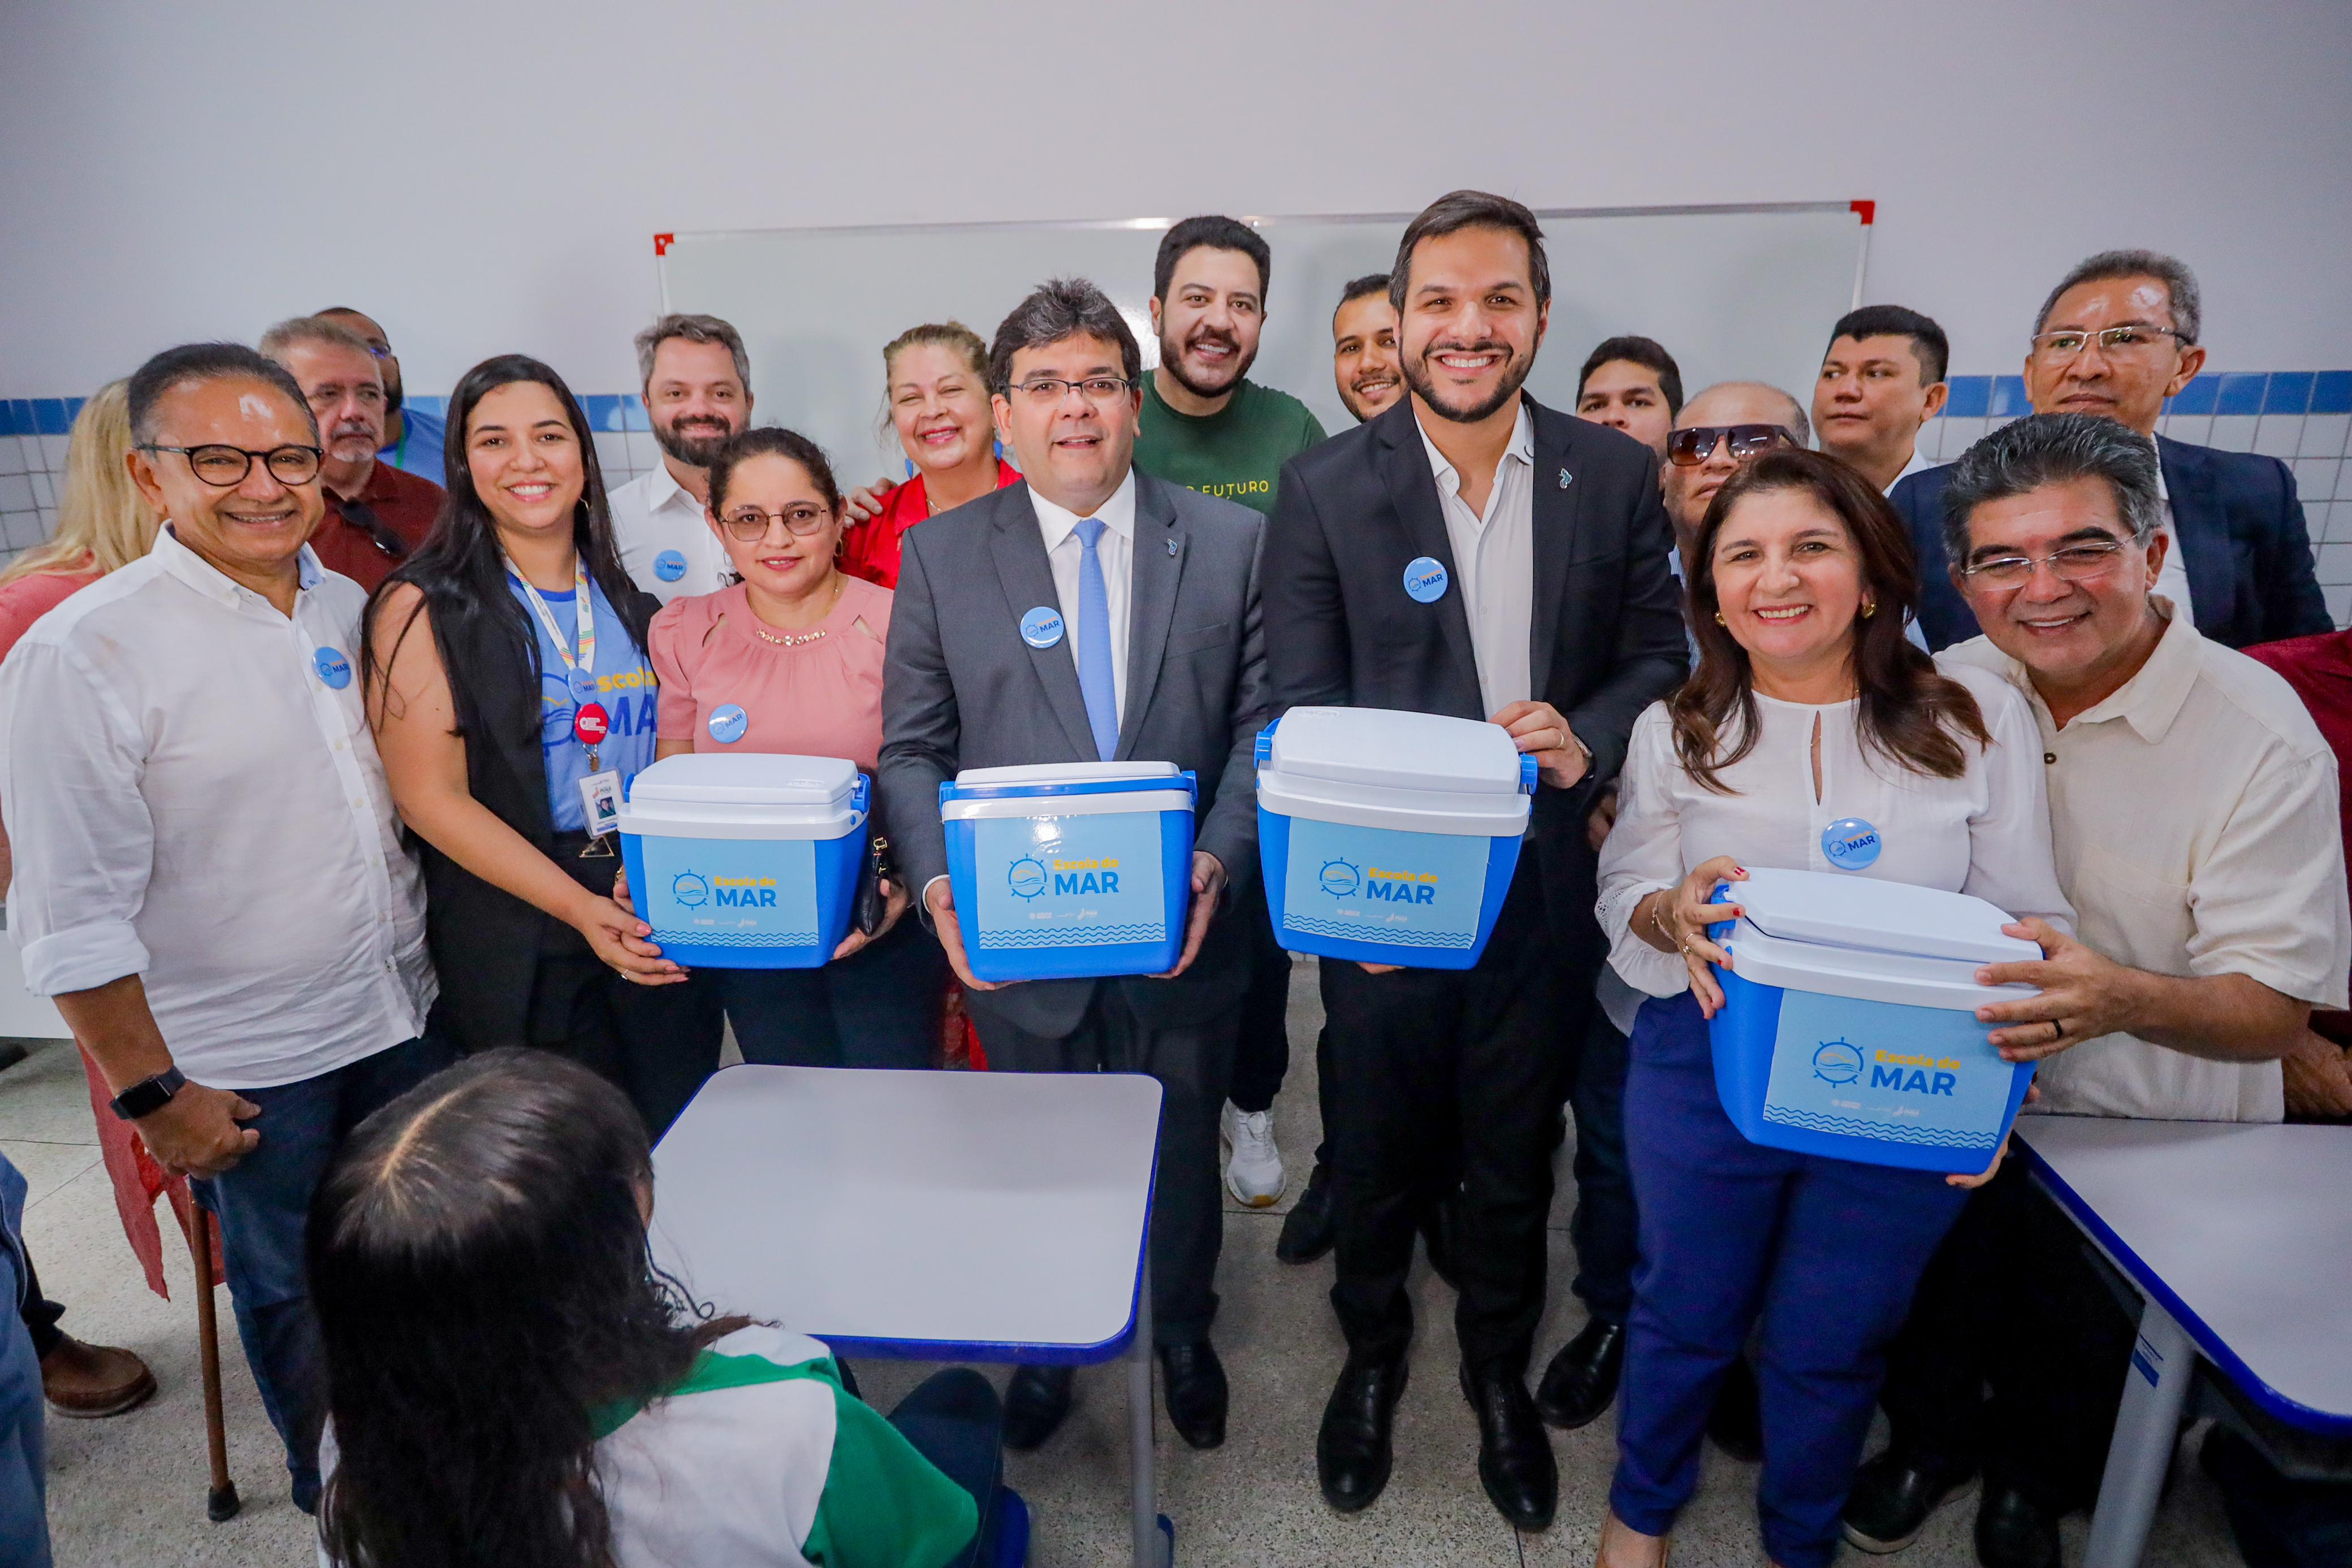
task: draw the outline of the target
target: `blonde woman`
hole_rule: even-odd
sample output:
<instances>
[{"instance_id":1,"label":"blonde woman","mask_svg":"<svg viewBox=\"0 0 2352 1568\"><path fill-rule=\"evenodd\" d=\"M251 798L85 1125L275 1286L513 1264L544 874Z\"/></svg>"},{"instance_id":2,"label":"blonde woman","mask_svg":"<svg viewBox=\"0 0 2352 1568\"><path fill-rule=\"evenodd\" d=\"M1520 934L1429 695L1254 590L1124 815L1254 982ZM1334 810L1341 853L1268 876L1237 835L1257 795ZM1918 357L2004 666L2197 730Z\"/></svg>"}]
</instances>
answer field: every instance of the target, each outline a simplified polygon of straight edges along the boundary
<instances>
[{"instance_id":1,"label":"blonde woman","mask_svg":"<svg viewBox=\"0 0 2352 1568\"><path fill-rule=\"evenodd\" d=\"M85 402L71 429L57 530L49 541L21 555L0 574L0 659L42 615L83 586L147 553L160 523L130 481L125 460L131 445L125 382L110 383ZM22 1314L39 1357L46 1399L59 1414L83 1417L111 1416L142 1404L155 1392L155 1381L144 1363L129 1350L88 1344L57 1327L63 1309L42 1296L37 1274L28 1280ZM129 1241L159 1294L163 1290L160 1235L152 1213L155 1197L171 1185L175 1209L186 1214L185 1177L167 1174L147 1158L128 1124L103 1111L96 1117L105 1164L116 1188ZM0 892L5 892L13 873L5 834L0 834ZM102 1103L112 1092L100 1086L92 1092Z\"/></svg>"},{"instance_id":2,"label":"blonde woman","mask_svg":"<svg viewBox=\"0 0 2352 1568\"><path fill-rule=\"evenodd\" d=\"M847 498L851 525L841 544L841 567L850 574L894 590L898 582L901 539L906 530L935 515L1019 481L1021 475L996 455L996 436L987 377L987 348L976 333L959 322L914 326L885 346L886 412L916 476L895 486L879 480L872 491L856 491Z\"/></svg>"}]
</instances>

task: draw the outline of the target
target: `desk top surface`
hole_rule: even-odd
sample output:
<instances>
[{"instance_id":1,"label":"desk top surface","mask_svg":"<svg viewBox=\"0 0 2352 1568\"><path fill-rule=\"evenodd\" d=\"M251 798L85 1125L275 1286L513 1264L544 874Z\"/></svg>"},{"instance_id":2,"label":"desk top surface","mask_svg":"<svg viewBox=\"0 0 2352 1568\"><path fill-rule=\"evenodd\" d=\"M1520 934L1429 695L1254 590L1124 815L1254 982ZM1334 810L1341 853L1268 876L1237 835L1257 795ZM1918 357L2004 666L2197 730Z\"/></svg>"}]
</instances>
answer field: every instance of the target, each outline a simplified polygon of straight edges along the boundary
<instances>
[{"instance_id":1,"label":"desk top surface","mask_svg":"<svg viewBox=\"0 0 2352 1568\"><path fill-rule=\"evenodd\" d=\"M2271 1414L2302 1427L2352 1436L2352 1128L2028 1115L2016 1126L2047 1186L2133 1278L2168 1310L2200 1346Z\"/></svg>"},{"instance_id":2,"label":"desk top surface","mask_svg":"<svg viewBox=\"0 0 2352 1568\"><path fill-rule=\"evenodd\" d=\"M741 1065L714 1074L656 1149L655 1256L696 1298L722 1312L745 1312L864 1354L930 1358L1087 1362L1117 1354L1131 1330L1154 1168L1161 1087L1138 1075L861 1071Z\"/></svg>"}]
</instances>

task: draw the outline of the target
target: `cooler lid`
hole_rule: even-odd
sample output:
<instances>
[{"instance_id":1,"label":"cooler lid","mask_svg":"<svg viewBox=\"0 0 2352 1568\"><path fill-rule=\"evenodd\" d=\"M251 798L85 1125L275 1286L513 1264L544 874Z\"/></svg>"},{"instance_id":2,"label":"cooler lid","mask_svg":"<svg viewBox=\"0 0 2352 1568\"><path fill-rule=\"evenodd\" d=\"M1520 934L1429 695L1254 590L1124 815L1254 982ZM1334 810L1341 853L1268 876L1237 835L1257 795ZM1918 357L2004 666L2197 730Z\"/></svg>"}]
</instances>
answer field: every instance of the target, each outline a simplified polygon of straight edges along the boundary
<instances>
[{"instance_id":1,"label":"cooler lid","mask_svg":"<svg viewBox=\"0 0 2352 1568\"><path fill-rule=\"evenodd\" d=\"M1141 779L1162 780L1176 777L1181 770L1171 761L1099 761L1094 762L1019 765L959 770L954 781L959 788L1021 788L1053 785L1083 785Z\"/></svg>"},{"instance_id":2,"label":"cooler lid","mask_svg":"<svg viewBox=\"0 0 2352 1568\"><path fill-rule=\"evenodd\" d=\"M629 787L629 804L640 810L657 811L662 805L724 806L832 806L847 800L856 789L859 771L856 762L844 758L782 754L729 752L682 754L655 762L636 775Z\"/></svg>"},{"instance_id":3,"label":"cooler lid","mask_svg":"<svg viewBox=\"0 0 2352 1568\"><path fill-rule=\"evenodd\" d=\"M1370 789L1466 795L1512 796L1523 790L1521 756L1507 732L1495 724L1418 712L1353 707L1304 706L1286 710L1271 733L1267 760L1282 775Z\"/></svg>"},{"instance_id":4,"label":"cooler lid","mask_svg":"<svg viewBox=\"0 0 2352 1568\"><path fill-rule=\"evenodd\" d=\"M1756 867L1745 882L1731 883L1723 898L1740 906L1748 921L1769 936L1849 949L1984 963L2030 961L2042 956L2035 943L2005 935L2000 928L2012 917L1986 901L1970 895L1846 873Z\"/></svg>"}]
</instances>

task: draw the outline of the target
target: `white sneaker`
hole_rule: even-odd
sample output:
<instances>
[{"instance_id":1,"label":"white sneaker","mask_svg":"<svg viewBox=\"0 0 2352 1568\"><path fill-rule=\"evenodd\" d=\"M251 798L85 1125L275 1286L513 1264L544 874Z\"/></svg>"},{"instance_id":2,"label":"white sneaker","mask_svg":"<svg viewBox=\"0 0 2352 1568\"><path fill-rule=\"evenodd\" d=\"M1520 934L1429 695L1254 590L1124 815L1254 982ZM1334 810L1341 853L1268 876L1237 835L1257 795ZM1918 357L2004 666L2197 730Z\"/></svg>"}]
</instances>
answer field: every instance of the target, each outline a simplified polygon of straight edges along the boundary
<instances>
[{"instance_id":1,"label":"white sneaker","mask_svg":"<svg viewBox=\"0 0 2352 1568\"><path fill-rule=\"evenodd\" d=\"M1225 1185L1237 1201L1253 1207L1270 1207L1278 1201L1286 1188L1286 1177L1281 1155L1274 1136L1269 1112L1243 1113L1228 1100L1221 1114L1221 1133L1231 1152L1225 1172Z\"/></svg>"}]
</instances>

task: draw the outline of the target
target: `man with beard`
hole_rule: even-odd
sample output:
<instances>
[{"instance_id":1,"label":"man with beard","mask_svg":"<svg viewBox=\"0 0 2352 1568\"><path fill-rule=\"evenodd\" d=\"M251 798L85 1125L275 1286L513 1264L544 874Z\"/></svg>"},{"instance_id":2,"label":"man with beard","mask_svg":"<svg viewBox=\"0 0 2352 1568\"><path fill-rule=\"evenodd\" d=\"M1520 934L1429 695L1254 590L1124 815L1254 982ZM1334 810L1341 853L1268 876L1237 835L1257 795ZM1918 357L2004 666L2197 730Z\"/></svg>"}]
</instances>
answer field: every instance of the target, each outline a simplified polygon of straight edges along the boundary
<instances>
[{"instance_id":1,"label":"man with beard","mask_svg":"<svg viewBox=\"0 0 2352 1568\"><path fill-rule=\"evenodd\" d=\"M445 497L441 486L380 461L388 401L378 360L366 341L339 321L312 316L279 322L262 336L259 351L292 374L318 423L324 459L320 470L328 509L309 542L322 565L373 591L429 534Z\"/></svg>"},{"instance_id":2,"label":"man with beard","mask_svg":"<svg viewBox=\"0 0 2352 1568\"><path fill-rule=\"evenodd\" d=\"M1146 379L1134 465L1147 475L1271 514L1282 464L1326 437L1317 419L1298 399L1244 379L1257 354L1267 295L1270 251L1265 240L1248 225L1221 214L1188 217L1167 232L1157 252L1150 313L1160 341L1160 366ZM1262 887L1252 880L1240 895L1251 941L1251 988L1244 1005L1240 1043L1221 1130L1230 1151L1224 1182L1236 1201L1255 1208L1279 1200L1287 1180L1271 1123L1271 1108L1289 1063L1286 1019L1291 963L1274 937Z\"/></svg>"},{"instance_id":3,"label":"man with beard","mask_svg":"<svg viewBox=\"0 0 2352 1568\"><path fill-rule=\"evenodd\" d=\"M709 465L729 439L748 427L752 405L747 353L738 330L719 317L669 313L635 338L645 404L663 463L608 494L613 528L624 567L636 584L666 603L674 598L714 592L724 585L725 554L705 518Z\"/></svg>"},{"instance_id":4,"label":"man with beard","mask_svg":"<svg viewBox=\"0 0 2352 1568\"><path fill-rule=\"evenodd\" d=\"M1391 275L1379 272L1356 278L1346 284L1333 319L1335 377L1339 398L1360 424L1393 405L1405 392L1397 357L1398 316L1389 298Z\"/></svg>"},{"instance_id":5,"label":"man with beard","mask_svg":"<svg viewBox=\"0 0 2352 1568\"><path fill-rule=\"evenodd\" d=\"M1403 232L1391 284L1408 399L1292 461L1283 473L1265 549L1265 602L1273 706L1344 705L1433 713L1500 724L1541 769L1527 843L1487 946L1466 972L1326 961L1318 968L1330 1033L1338 1239L1334 1303L1350 1348L1318 1434L1318 1470L1326 1500L1350 1512L1377 1498L1391 1469L1391 1427L1413 1324L1405 1283L1417 1209L1445 1127L1458 1125L1462 1176L1454 1243L1461 1385L1480 1427L1479 1476L1489 1499L1515 1527L1541 1530L1553 1517L1559 1485L1552 1450L1523 1379L1544 1300L1552 1148L1570 1043L1580 1038L1602 947L1593 913L1596 858L1584 830L1596 789L1618 772L1636 715L1683 678L1685 656L1654 457L1633 438L1538 404L1521 392L1549 321L1549 273L1536 215L1516 200L1466 190L1440 198ZM1434 562L1440 589L1425 601L1405 583L1426 584Z\"/></svg>"},{"instance_id":6,"label":"man with beard","mask_svg":"<svg viewBox=\"0 0 2352 1568\"><path fill-rule=\"evenodd\" d=\"M373 319L353 308L337 307L318 312L320 317L334 320L358 336L379 363L385 396L384 427L378 456L385 465L442 484L446 483L446 423L439 417L405 405L400 361L393 351L383 329Z\"/></svg>"}]
</instances>

